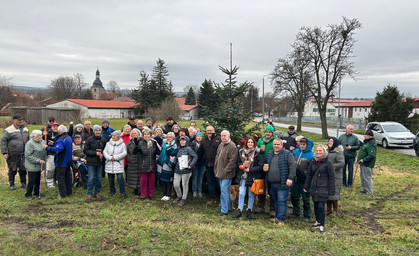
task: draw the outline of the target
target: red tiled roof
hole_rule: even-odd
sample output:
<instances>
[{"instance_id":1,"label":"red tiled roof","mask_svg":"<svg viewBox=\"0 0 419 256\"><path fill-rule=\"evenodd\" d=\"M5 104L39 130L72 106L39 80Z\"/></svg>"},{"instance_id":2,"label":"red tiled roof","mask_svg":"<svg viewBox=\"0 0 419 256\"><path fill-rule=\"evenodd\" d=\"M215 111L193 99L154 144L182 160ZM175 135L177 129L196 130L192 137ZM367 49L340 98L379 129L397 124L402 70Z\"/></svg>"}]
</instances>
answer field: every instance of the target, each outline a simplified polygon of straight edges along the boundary
<instances>
[{"instance_id":1,"label":"red tiled roof","mask_svg":"<svg viewBox=\"0 0 419 256\"><path fill-rule=\"evenodd\" d=\"M97 100L75 99L65 99L67 100L74 103L90 108L131 108L137 105L137 103L133 102L121 101L117 101Z\"/></svg>"},{"instance_id":2,"label":"red tiled roof","mask_svg":"<svg viewBox=\"0 0 419 256\"><path fill-rule=\"evenodd\" d=\"M113 100L120 101L126 101L135 102L135 100L129 97L118 97Z\"/></svg>"},{"instance_id":3,"label":"red tiled roof","mask_svg":"<svg viewBox=\"0 0 419 256\"><path fill-rule=\"evenodd\" d=\"M356 102L352 102L341 105L340 106L341 107L370 107L372 103L375 100L357 100ZM338 106L334 106L337 108Z\"/></svg>"},{"instance_id":4,"label":"red tiled roof","mask_svg":"<svg viewBox=\"0 0 419 256\"><path fill-rule=\"evenodd\" d=\"M341 99L340 101L341 105L343 103L350 103L363 101L365 100L361 100L347 99ZM334 100L330 99L327 101L330 103L339 103L339 99L337 98L332 99ZM315 99L313 98L310 99L311 102L315 102Z\"/></svg>"},{"instance_id":5,"label":"red tiled roof","mask_svg":"<svg viewBox=\"0 0 419 256\"><path fill-rule=\"evenodd\" d=\"M181 109L181 110L185 111L189 111L193 109L198 106L197 104L193 105L185 105L185 102L186 98L184 97L176 97L175 99Z\"/></svg>"}]
</instances>

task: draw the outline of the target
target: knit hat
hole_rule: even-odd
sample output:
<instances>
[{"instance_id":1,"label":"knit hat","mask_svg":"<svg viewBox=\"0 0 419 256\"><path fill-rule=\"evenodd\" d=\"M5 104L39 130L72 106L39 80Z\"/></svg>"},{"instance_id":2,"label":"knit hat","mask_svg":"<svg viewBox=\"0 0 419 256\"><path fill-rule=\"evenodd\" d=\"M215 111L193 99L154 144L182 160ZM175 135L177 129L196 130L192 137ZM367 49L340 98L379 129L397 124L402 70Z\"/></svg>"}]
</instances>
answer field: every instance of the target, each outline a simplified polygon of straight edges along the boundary
<instances>
[{"instance_id":1,"label":"knit hat","mask_svg":"<svg viewBox=\"0 0 419 256\"><path fill-rule=\"evenodd\" d=\"M147 119L146 117L146 122L151 121L153 121L152 118L148 117Z\"/></svg>"},{"instance_id":2,"label":"knit hat","mask_svg":"<svg viewBox=\"0 0 419 256\"><path fill-rule=\"evenodd\" d=\"M108 126L110 124L109 120L105 118L102 120L102 125L104 123L108 123Z\"/></svg>"},{"instance_id":3,"label":"knit hat","mask_svg":"<svg viewBox=\"0 0 419 256\"><path fill-rule=\"evenodd\" d=\"M372 136L373 138L374 135L372 131L373 130L368 130L370 129L366 130L364 134L367 135Z\"/></svg>"},{"instance_id":4,"label":"knit hat","mask_svg":"<svg viewBox=\"0 0 419 256\"><path fill-rule=\"evenodd\" d=\"M274 132L274 128L270 125L269 125L265 127L265 132L268 131L272 132L273 133Z\"/></svg>"},{"instance_id":5,"label":"knit hat","mask_svg":"<svg viewBox=\"0 0 419 256\"><path fill-rule=\"evenodd\" d=\"M154 130L155 134L157 130L160 130L163 134L163 130L160 128L158 127Z\"/></svg>"},{"instance_id":6,"label":"knit hat","mask_svg":"<svg viewBox=\"0 0 419 256\"><path fill-rule=\"evenodd\" d=\"M199 132L195 135L198 136L202 136L204 135L200 132Z\"/></svg>"},{"instance_id":7,"label":"knit hat","mask_svg":"<svg viewBox=\"0 0 419 256\"><path fill-rule=\"evenodd\" d=\"M300 135L295 138L296 142L298 142L305 137L301 135Z\"/></svg>"},{"instance_id":8,"label":"knit hat","mask_svg":"<svg viewBox=\"0 0 419 256\"><path fill-rule=\"evenodd\" d=\"M84 127L83 124L79 123L80 124L75 125L75 130L78 126L79 127L83 128Z\"/></svg>"},{"instance_id":9,"label":"knit hat","mask_svg":"<svg viewBox=\"0 0 419 256\"><path fill-rule=\"evenodd\" d=\"M115 131L110 134L113 135L114 135L118 137L119 138L121 138L121 131L119 130L115 130Z\"/></svg>"},{"instance_id":10,"label":"knit hat","mask_svg":"<svg viewBox=\"0 0 419 256\"><path fill-rule=\"evenodd\" d=\"M94 125L93 127L93 131L96 131L97 129L102 130L101 126L97 125Z\"/></svg>"}]
</instances>

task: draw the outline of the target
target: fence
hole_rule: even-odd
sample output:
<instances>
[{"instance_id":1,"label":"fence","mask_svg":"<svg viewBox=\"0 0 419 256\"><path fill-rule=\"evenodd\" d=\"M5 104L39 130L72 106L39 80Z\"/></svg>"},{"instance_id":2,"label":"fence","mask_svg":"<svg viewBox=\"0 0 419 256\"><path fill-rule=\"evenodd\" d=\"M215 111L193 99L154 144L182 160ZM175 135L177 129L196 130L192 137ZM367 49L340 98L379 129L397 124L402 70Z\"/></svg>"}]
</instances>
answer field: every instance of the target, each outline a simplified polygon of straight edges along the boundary
<instances>
[{"instance_id":1,"label":"fence","mask_svg":"<svg viewBox=\"0 0 419 256\"><path fill-rule=\"evenodd\" d=\"M342 128L348 126L346 125L352 124L356 130L357 129L361 130L365 129L366 124L364 119L360 118L351 118L341 117L339 126ZM321 123L320 117L318 116L304 116L303 115L302 122L309 123ZM296 117L281 117L277 118L278 119L273 121L277 121L290 122L296 123L298 118ZM326 118L328 125L337 125L338 123L338 117L328 117Z\"/></svg>"},{"instance_id":2,"label":"fence","mask_svg":"<svg viewBox=\"0 0 419 256\"><path fill-rule=\"evenodd\" d=\"M70 109L56 109L37 107L30 107L32 108L24 107L13 107L11 111L12 115L19 114L23 117L28 124L43 124L47 122L50 116L54 117L57 122L62 123L69 123L70 121L79 122L80 120L80 110Z\"/></svg>"}]
</instances>

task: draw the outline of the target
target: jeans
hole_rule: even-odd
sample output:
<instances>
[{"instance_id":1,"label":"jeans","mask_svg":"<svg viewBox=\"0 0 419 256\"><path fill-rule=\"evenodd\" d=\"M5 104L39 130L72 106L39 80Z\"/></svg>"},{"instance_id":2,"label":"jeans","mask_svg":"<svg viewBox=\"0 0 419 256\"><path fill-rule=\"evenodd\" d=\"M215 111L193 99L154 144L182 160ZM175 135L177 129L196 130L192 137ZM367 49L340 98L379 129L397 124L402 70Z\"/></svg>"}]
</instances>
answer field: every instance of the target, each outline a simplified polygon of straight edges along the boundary
<instances>
[{"instance_id":1,"label":"jeans","mask_svg":"<svg viewBox=\"0 0 419 256\"><path fill-rule=\"evenodd\" d=\"M115 190L115 186L114 181L115 175L117 176L117 180L119 188L120 193L121 195L125 195L125 189L123 173L115 173L117 174L108 173L108 177L110 190L110 194L113 195L114 195L116 191Z\"/></svg>"},{"instance_id":2,"label":"jeans","mask_svg":"<svg viewBox=\"0 0 419 256\"><path fill-rule=\"evenodd\" d=\"M71 171L69 167L56 167L55 170L56 177L58 184L60 195L63 198L72 194L72 175Z\"/></svg>"},{"instance_id":3,"label":"jeans","mask_svg":"<svg viewBox=\"0 0 419 256\"><path fill-rule=\"evenodd\" d=\"M219 182L221 191L220 199L221 203L221 212L227 214L231 207L230 196L230 190L232 179L224 179L218 178Z\"/></svg>"},{"instance_id":4,"label":"jeans","mask_svg":"<svg viewBox=\"0 0 419 256\"><path fill-rule=\"evenodd\" d=\"M189 181L192 174L192 173L183 174L179 174L175 173L174 176L174 178L173 185L177 195L177 197L180 197L185 200L187 199L187 195L189 187ZM180 187L180 183L182 182L183 194Z\"/></svg>"},{"instance_id":5,"label":"jeans","mask_svg":"<svg viewBox=\"0 0 419 256\"><path fill-rule=\"evenodd\" d=\"M361 187L361 191L366 193L367 194L372 194L373 192L372 170L372 168L365 166L360 165L360 171Z\"/></svg>"},{"instance_id":6,"label":"jeans","mask_svg":"<svg viewBox=\"0 0 419 256\"><path fill-rule=\"evenodd\" d=\"M273 183L269 183L270 187L270 192L274 203L276 218L280 221L285 221L286 217L287 206L287 202L289 193L289 189L281 189L281 184Z\"/></svg>"},{"instance_id":7,"label":"jeans","mask_svg":"<svg viewBox=\"0 0 419 256\"><path fill-rule=\"evenodd\" d=\"M343 167L343 173L342 171L343 177L343 186L352 186L353 182L353 168L355 160L355 158L349 158L345 157L345 163ZM346 179L346 166L348 170L348 179Z\"/></svg>"},{"instance_id":8,"label":"jeans","mask_svg":"<svg viewBox=\"0 0 419 256\"><path fill-rule=\"evenodd\" d=\"M304 192L303 189L304 184L302 183L294 183L292 187L291 188L291 199L293 207L293 214L297 216L299 216L301 212L301 208L300 201L302 197L304 213L303 214L304 218L310 218L312 214L311 210L310 201L310 191Z\"/></svg>"},{"instance_id":9,"label":"jeans","mask_svg":"<svg viewBox=\"0 0 419 256\"><path fill-rule=\"evenodd\" d=\"M93 185L95 185L95 194L99 194L101 190L101 179L102 169L102 165L96 166L89 165L87 166L88 170L88 177L87 192L87 196L92 196L93 189Z\"/></svg>"},{"instance_id":10,"label":"jeans","mask_svg":"<svg viewBox=\"0 0 419 256\"><path fill-rule=\"evenodd\" d=\"M216 199L216 182L217 180L214 174L214 168L212 167L206 167L206 175L208 186L209 194L209 198L212 199Z\"/></svg>"},{"instance_id":11,"label":"jeans","mask_svg":"<svg viewBox=\"0 0 419 256\"><path fill-rule=\"evenodd\" d=\"M317 223L318 221L323 227L325 224L325 201L314 201L314 199L313 198L314 206L314 210Z\"/></svg>"},{"instance_id":12,"label":"jeans","mask_svg":"<svg viewBox=\"0 0 419 256\"><path fill-rule=\"evenodd\" d=\"M27 188L25 196L31 196L33 191L34 196L39 196L40 190L39 192L40 186L41 171L32 172L28 171L28 181Z\"/></svg>"},{"instance_id":13,"label":"jeans","mask_svg":"<svg viewBox=\"0 0 419 256\"><path fill-rule=\"evenodd\" d=\"M238 209L240 209L240 211L243 211L244 203L246 192L247 189L248 197L248 202L247 209L250 210L252 209L255 197L255 194L249 190L252 188L245 185L246 181L245 179L241 179L240 184L239 190Z\"/></svg>"},{"instance_id":14,"label":"jeans","mask_svg":"<svg viewBox=\"0 0 419 256\"><path fill-rule=\"evenodd\" d=\"M202 193L202 187L203 175L205 171L204 166L205 165L197 165L193 171L192 174L192 191L195 192Z\"/></svg>"}]
</instances>

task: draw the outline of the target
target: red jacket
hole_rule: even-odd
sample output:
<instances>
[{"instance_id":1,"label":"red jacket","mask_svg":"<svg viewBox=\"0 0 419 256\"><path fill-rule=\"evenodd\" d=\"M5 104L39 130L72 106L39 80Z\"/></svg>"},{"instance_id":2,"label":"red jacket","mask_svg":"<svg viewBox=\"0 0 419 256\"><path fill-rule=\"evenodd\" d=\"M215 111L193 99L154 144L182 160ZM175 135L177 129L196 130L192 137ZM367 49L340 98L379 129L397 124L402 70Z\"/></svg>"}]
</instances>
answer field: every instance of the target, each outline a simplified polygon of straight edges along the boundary
<instances>
[{"instance_id":1,"label":"red jacket","mask_svg":"<svg viewBox=\"0 0 419 256\"><path fill-rule=\"evenodd\" d=\"M130 141L130 134L125 134L124 132L121 136L121 138L126 146L127 144L128 146L129 139ZM124 165L128 165L128 163L126 157L124 157Z\"/></svg>"}]
</instances>

